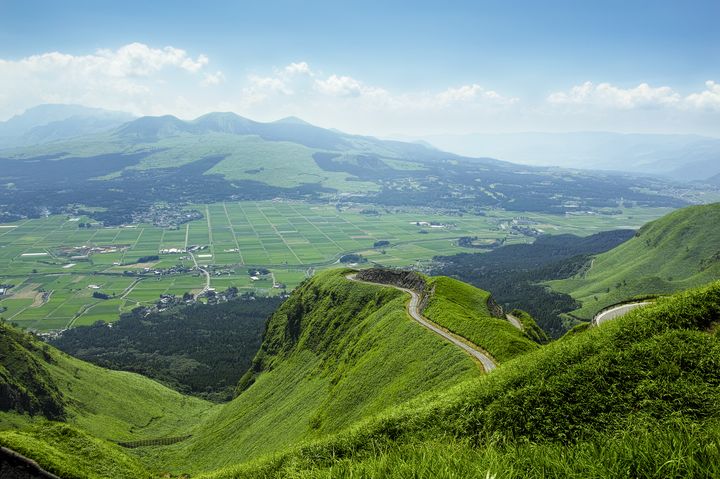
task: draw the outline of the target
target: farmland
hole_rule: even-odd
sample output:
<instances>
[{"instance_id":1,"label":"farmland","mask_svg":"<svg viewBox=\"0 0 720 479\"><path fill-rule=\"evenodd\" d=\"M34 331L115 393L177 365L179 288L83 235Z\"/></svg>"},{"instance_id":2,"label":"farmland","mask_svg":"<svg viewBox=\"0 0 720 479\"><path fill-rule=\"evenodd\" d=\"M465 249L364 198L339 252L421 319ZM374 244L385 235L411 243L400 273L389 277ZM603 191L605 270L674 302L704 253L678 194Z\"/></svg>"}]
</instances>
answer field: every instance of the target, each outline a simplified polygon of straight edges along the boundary
<instances>
[{"instance_id":1,"label":"farmland","mask_svg":"<svg viewBox=\"0 0 720 479\"><path fill-rule=\"evenodd\" d=\"M531 242L533 230L550 234L569 233L584 235L615 228L638 227L668 211L660 208L627 209L615 214L556 215L488 210L484 216L454 214L423 208L386 208L283 201L241 202L192 205L205 216L172 230L145 224L106 228L101 226L81 227L89 219L56 215L0 225L0 284L14 284L7 296L0 296L1 317L31 329L50 330L117 319L119 312L156 302L161 294L199 293L205 285L205 276L194 267L195 262L210 271L212 288L223 290L231 286L264 294L276 294L281 283L290 290L315 271L335 265L345 253L358 253L371 262L389 266L423 266L434 256L474 250L460 247L455 243L458 237L473 237L479 243L501 240L507 243ZM248 269L265 268L272 273L251 278ZM95 291L108 295L107 300L93 297ZM143 257L154 258L147 263L137 263ZM388 242L379 247L373 247L378 242ZM195 246L193 253L184 252Z\"/></svg>"}]
</instances>

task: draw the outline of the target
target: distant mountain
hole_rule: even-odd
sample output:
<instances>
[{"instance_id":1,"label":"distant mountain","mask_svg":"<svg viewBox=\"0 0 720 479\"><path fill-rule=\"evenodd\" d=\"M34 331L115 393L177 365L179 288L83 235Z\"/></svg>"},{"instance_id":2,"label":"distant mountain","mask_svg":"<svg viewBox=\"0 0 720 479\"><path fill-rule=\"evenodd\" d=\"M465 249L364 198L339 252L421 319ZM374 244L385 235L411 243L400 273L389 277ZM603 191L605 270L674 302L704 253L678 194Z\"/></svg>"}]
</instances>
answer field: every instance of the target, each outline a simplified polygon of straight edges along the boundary
<instances>
[{"instance_id":1,"label":"distant mountain","mask_svg":"<svg viewBox=\"0 0 720 479\"><path fill-rule=\"evenodd\" d=\"M36 145L64 139L107 131L133 119L133 115L127 113L87 107L77 105L47 104L30 108L23 113L15 116L4 122L0 122L0 147L12 147Z\"/></svg>"},{"instance_id":2,"label":"distant mountain","mask_svg":"<svg viewBox=\"0 0 720 479\"><path fill-rule=\"evenodd\" d=\"M224 112L206 114L192 121L184 121L172 116L152 117L143 117L123 125L117 129L117 133L122 139L148 142L183 134L201 135L211 133L221 133L237 135L255 135L265 140L272 141L286 141L300 144L312 148L335 149L348 146L342 134L314 126L296 118L288 118L270 123L257 122L240 116L234 113Z\"/></svg>"},{"instance_id":3,"label":"distant mountain","mask_svg":"<svg viewBox=\"0 0 720 479\"><path fill-rule=\"evenodd\" d=\"M338 198L374 204L462 209L468 212L487 207L553 213L613 208L619 205L678 207L695 200L691 193L685 195L682 187L654 177L573 171L520 165L485 157L465 157L421 144L386 140L317 127L292 116L275 122L259 122L228 112L213 112L189 121L172 116L141 117L102 132L45 144L40 141L70 135L75 117L65 129L61 120L44 125L37 144L0 151L0 183L12 186L0 189L0 204L12 205L12 215L38 215L41 207L52 209L71 203L87 203L91 197L95 206L106 208L105 213L94 213L98 221L126 222L133 211L157 201L213 202L233 198ZM131 205L122 199L129 194L134 196ZM94 178L103 181L87 183Z\"/></svg>"},{"instance_id":4,"label":"distant mountain","mask_svg":"<svg viewBox=\"0 0 720 479\"><path fill-rule=\"evenodd\" d=\"M720 172L720 138L691 135L626 134L603 132L543 133L529 133L450 135L431 136L426 139L441 149L469 156L486 155L517 163L541 166L556 166L572 168L623 171L646 174L662 175L683 180L703 180Z\"/></svg>"},{"instance_id":5,"label":"distant mountain","mask_svg":"<svg viewBox=\"0 0 720 479\"><path fill-rule=\"evenodd\" d=\"M669 293L700 285L720 278L720 229L716 227L720 222L720 202L708 205L687 207L676 211L643 226L633 238L615 248L596 256L583 271L574 277L549 283L554 290L569 294L582 303L582 308L570 314L588 320L602 308L640 295Z\"/></svg>"}]
</instances>

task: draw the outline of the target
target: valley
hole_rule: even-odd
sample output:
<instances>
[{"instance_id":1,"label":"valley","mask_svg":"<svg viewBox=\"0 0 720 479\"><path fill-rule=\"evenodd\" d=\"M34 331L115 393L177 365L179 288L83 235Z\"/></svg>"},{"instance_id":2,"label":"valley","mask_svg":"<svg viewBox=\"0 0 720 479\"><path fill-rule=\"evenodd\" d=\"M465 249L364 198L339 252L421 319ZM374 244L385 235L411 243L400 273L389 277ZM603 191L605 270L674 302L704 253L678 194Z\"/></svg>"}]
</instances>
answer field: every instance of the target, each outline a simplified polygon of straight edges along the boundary
<instances>
[{"instance_id":1,"label":"valley","mask_svg":"<svg viewBox=\"0 0 720 479\"><path fill-rule=\"evenodd\" d=\"M0 479L720 479L720 37L718 0L590 2L502 2L172 1L72 2L22 0L0 6Z\"/></svg>"},{"instance_id":2,"label":"valley","mask_svg":"<svg viewBox=\"0 0 720 479\"><path fill-rule=\"evenodd\" d=\"M105 227L86 216L55 215L0 225L0 284L15 285L0 297L0 317L31 329L47 331L92 324L100 319L109 323L135 307L153 305L164 295L200 294L206 286L207 277L195 264L209 271L209 287L219 291L232 287L262 295L274 295L291 290L315 271L337 266L344 255L359 254L370 263L385 266L426 268L436 255L475 250L458 245L458 238L471 237L477 242L511 244L532 242L535 234L574 234L582 236L610 229L637 228L669 210L662 208L628 208L603 214L554 215L541 213L488 210L476 215L441 209L279 201L255 202L245 201L186 206L185 211L196 211L203 217L165 227L144 223ZM170 213L158 213L154 221L165 221ZM106 299L93 298L93 292L108 294ZM256 269L266 270L268 274L254 275ZM45 301L35 301L45 294L49 294Z\"/></svg>"}]
</instances>

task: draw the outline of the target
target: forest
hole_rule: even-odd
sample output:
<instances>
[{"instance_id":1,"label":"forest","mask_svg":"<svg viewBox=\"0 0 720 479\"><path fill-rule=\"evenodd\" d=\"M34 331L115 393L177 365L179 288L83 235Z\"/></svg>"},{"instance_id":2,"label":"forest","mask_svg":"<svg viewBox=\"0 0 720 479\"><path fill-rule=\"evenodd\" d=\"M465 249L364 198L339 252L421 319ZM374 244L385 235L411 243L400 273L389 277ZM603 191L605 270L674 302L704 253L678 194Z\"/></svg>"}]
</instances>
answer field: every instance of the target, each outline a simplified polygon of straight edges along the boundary
<instances>
[{"instance_id":1,"label":"forest","mask_svg":"<svg viewBox=\"0 0 720 479\"><path fill-rule=\"evenodd\" d=\"M107 324L100 321L91 326L78 327L66 331L50 343L69 354L107 368L136 372L155 379L179 391L217 401L230 399L239 378L250 366L252 359L261 343L266 321L283 301L276 297L257 297L246 294L227 302L213 305L198 303L143 315L144 308L138 308L131 313L124 313L117 322Z\"/></svg>"}]
</instances>

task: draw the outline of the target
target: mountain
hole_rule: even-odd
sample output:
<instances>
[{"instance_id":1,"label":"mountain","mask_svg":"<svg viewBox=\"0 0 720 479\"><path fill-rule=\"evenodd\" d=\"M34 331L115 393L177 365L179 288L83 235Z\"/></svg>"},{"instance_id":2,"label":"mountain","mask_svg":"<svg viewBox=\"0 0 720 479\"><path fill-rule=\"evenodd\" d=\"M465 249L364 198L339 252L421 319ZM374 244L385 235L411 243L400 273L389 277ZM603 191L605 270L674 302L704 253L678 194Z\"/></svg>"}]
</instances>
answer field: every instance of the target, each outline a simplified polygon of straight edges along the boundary
<instances>
[{"instance_id":1,"label":"mountain","mask_svg":"<svg viewBox=\"0 0 720 479\"><path fill-rule=\"evenodd\" d=\"M720 314L720 283L670 297L610 322L541 347L510 325L513 339L486 342L483 347L497 358L508 353L488 375L459 347L411 320L406 313L407 294L394 288L346 279L351 270L326 271L305 282L270 318L262 346L238 388L238 397L221 406L179 394L135 374L102 369L72 358L7 325L0 324L1 389L0 444L35 460L45 469L66 478L99 478L164 477L186 474L212 478L305 477L407 477L408 471L441 478L491 476L509 471L508 477L572 476L613 477L629 469L636 477L649 477L661 467L665 476L713 477L720 468L706 453L720 433L718 420L720 343L715 332ZM362 278L414 289L421 296L428 317L457 331L479 323L507 325L486 293L454 280L380 270L364 274ZM147 438L151 447L122 448L114 441L139 441ZM5 400L27 396L30 402Z\"/></svg>"},{"instance_id":2,"label":"mountain","mask_svg":"<svg viewBox=\"0 0 720 479\"><path fill-rule=\"evenodd\" d=\"M657 177L525 166L485 157L465 157L415 143L384 140L321 128L293 118L263 124L228 112L207 114L188 122L172 116L138 118L110 130L51 142L0 150L0 203L5 205L2 215L8 221L65 211L69 205L82 204L92 208L87 215L106 224L120 224L160 202L201 204L232 200L254 200L280 198L296 200L349 201L375 205L448 209L481 215L488 209L557 214L580 212L607 213L622 207L680 207L706 198L696 187Z\"/></svg>"},{"instance_id":3,"label":"mountain","mask_svg":"<svg viewBox=\"0 0 720 479\"><path fill-rule=\"evenodd\" d=\"M87 107L77 105L47 104L30 108L23 113L15 116L4 122L0 122L0 148L36 145L110 130L134 118L132 114Z\"/></svg>"},{"instance_id":4,"label":"mountain","mask_svg":"<svg viewBox=\"0 0 720 479\"><path fill-rule=\"evenodd\" d=\"M268 141L285 141L299 144L311 148L336 149L348 145L341 134L336 133L317 127L298 119L287 119L269 123L259 123L229 112L227 113L210 113L188 122L169 115L160 117L143 117L123 125L115 131L121 139L136 141L157 141L161 139L184 134L191 135L204 135L213 133L235 135L253 135Z\"/></svg>"},{"instance_id":5,"label":"mountain","mask_svg":"<svg viewBox=\"0 0 720 479\"><path fill-rule=\"evenodd\" d=\"M148 379L132 374L107 371L67 356L5 325L0 346L10 346L33 358L31 364L38 379L29 379L3 354L2 365L11 368L13 391L29 391L37 397L57 395L62 415L51 408L48 413L36 408L34 414L69 423L72 432L104 447L110 441L193 435L174 447L156 451L151 458L139 456L149 469L196 473L276 452L305 440L316 439L338 431L382 411L421 396L429 397L482 373L478 366L460 349L409 319L405 312L406 295L396 289L346 280L349 270L335 270L318 274L297 289L269 320L262 345L250 369L238 386L238 397L223 405L215 405L172 392ZM428 290L428 316L460 332L467 322L471 333L479 322L490 333L494 327L499 330L483 346L502 364L512 358L539 348L505 320L492 317L488 294L453 280L415 276ZM17 401L0 401L5 412L0 414L0 444L16 449L50 467L56 453L71 454L66 448L47 436L47 431L33 428ZM465 312L452 320L438 316L452 308ZM87 395L96 386L102 392L93 400ZM146 398L135 397L137 391L147 389ZM38 382L48 394L36 393ZM180 409L188 414L182 419L175 416ZM76 370L68 383L62 378ZM2 396L16 394L0 388ZM134 460L133 449L123 452Z\"/></svg>"},{"instance_id":6,"label":"mountain","mask_svg":"<svg viewBox=\"0 0 720 479\"><path fill-rule=\"evenodd\" d=\"M720 229L714 226L720 224L720 202L708 205L687 207L671 213L642 227L632 239L591 259L587 267L573 277L547 283L556 291L569 294L582 303L582 307L569 314L584 319L591 319L596 312L605 307L641 295L669 293L706 283L720 277Z\"/></svg>"},{"instance_id":7,"label":"mountain","mask_svg":"<svg viewBox=\"0 0 720 479\"><path fill-rule=\"evenodd\" d=\"M434 136L425 139L443 149L470 156L481 155L490 156L508 161L530 165L603 170L625 171L644 174L660 175L683 180L704 180L720 172L720 139L695 135L627 134L603 132L542 133L536 132L522 133L454 135Z\"/></svg>"}]
</instances>

